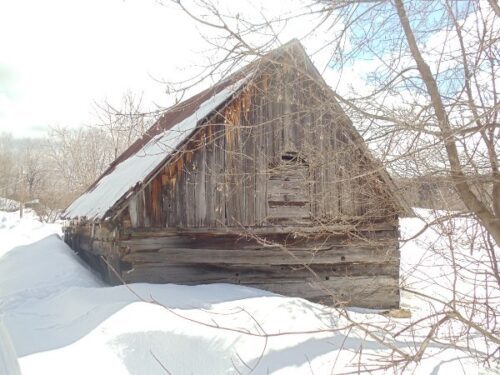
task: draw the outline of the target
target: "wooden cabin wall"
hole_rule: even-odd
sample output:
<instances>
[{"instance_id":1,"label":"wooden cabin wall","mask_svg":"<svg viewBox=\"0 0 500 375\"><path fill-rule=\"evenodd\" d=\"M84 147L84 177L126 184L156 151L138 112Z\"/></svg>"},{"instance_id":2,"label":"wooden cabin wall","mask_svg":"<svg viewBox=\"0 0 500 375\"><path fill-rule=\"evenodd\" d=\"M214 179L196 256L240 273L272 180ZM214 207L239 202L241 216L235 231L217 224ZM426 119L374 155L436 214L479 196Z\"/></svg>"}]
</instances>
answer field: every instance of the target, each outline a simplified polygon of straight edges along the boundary
<instances>
[{"instance_id":1,"label":"wooden cabin wall","mask_svg":"<svg viewBox=\"0 0 500 375\"><path fill-rule=\"evenodd\" d=\"M147 186L134 196L112 229L104 225L74 224L66 233L66 241L111 282L118 282L110 268L100 257L104 257L126 282L168 282L184 284L223 282L253 286L279 293L327 303L336 303L375 308L390 308L399 306L399 272L398 225L395 207L374 163L370 161L351 126L329 94L306 66L291 64L287 66L272 66L241 92L234 101L201 127L184 148ZM242 227L252 229L242 237Z\"/></svg>"},{"instance_id":2,"label":"wooden cabin wall","mask_svg":"<svg viewBox=\"0 0 500 375\"><path fill-rule=\"evenodd\" d=\"M95 270L100 273L104 280L113 284L121 283L119 275L124 268L121 263L121 257L125 254L121 253L116 241L119 237L119 233L117 229L106 225L73 222L68 226L64 228L64 241L84 260Z\"/></svg>"},{"instance_id":3,"label":"wooden cabin wall","mask_svg":"<svg viewBox=\"0 0 500 375\"><path fill-rule=\"evenodd\" d=\"M393 308L399 306L399 265L398 232L388 226L362 235L366 239L353 239L345 235L335 236L314 235L306 237L295 237L287 233L263 234L259 240L225 233L221 230L183 232L176 230L157 232L131 232L129 236L116 243L123 255L121 264L127 264L127 271L121 274L125 282L173 283L191 285L211 283L230 283L255 287L290 296L300 297L328 304L342 304L373 308ZM266 246L260 241L266 241Z\"/></svg>"},{"instance_id":4,"label":"wooden cabin wall","mask_svg":"<svg viewBox=\"0 0 500 375\"><path fill-rule=\"evenodd\" d=\"M134 227L228 227L279 225L309 225L320 222L364 220L369 221L385 220L394 216L394 208L377 171L354 139L351 128L323 88L310 77L292 67L274 67L246 88L233 103L225 108L223 112L204 125L177 158L160 172L153 181L130 202L128 210L122 218L125 224Z\"/></svg>"},{"instance_id":5,"label":"wooden cabin wall","mask_svg":"<svg viewBox=\"0 0 500 375\"><path fill-rule=\"evenodd\" d=\"M297 235L279 227L271 234L267 228L256 229L255 236L244 236L228 233L226 229L168 229L120 230L97 224L75 224L65 229L65 241L111 285L126 282L174 283L189 285L212 283L230 283L255 287L290 296L300 297L327 304L341 304L371 308L394 308L399 306L399 257L398 230L388 223L378 223L357 231L354 238L346 228L337 228L336 234L325 234L320 231Z\"/></svg>"}]
</instances>

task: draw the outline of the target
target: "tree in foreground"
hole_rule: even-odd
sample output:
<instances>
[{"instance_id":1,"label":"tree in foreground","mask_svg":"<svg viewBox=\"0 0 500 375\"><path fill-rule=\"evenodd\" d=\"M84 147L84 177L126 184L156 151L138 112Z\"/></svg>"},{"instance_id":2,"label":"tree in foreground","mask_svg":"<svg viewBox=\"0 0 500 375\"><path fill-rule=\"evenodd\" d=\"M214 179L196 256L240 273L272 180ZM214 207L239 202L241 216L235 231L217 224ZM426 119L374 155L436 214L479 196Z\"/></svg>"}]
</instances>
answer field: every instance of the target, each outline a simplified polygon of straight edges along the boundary
<instances>
[{"instance_id":1,"label":"tree in foreground","mask_svg":"<svg viewBox=\"0 0 500 375\"><path fill-rule=\"evenodd\" d=\"M264 56L268 50L287 41L288 27L301 27L304 42L310 41L317 49L311 53L323 64L320 68L335 90L334 95L354 122L372 150L394 176L417 181L442 180L448 190L437 190L441 195L436 213L423 217L425 228L411 235L411 240L421 240L428 248L430 256L417 262L414 269L406 270L402 277L403 291L427 299L432 307L427 315L408 325L404 331L427 328L427 334L413 355L401 359L419 362L430 343L456 347L473 355L483 364L491 365L498 360L500 339L497 325L500 282L497 259L500 240L500 177L498 167L500 144L499 105L497 89L499 72L499 9L494 0L487 2L473 1L405 2L401 0L385 1L306 1L295 3L295 8L280 16L270 17L265 12L248 7L249 13L205 0L187 4L180 0L174 0L163 4L177 7L198 22L213 50L205 68L191 80L171 84L181 92L206 79L217 80L252 58ZM419 290L418 284L405 285L407 273L418 272L426 278L426 271L435 264L448 265L453 271L442 285L442 292ZM429 228L439 234L439 242L420 236Z\"/></svg>"}]
</instances>

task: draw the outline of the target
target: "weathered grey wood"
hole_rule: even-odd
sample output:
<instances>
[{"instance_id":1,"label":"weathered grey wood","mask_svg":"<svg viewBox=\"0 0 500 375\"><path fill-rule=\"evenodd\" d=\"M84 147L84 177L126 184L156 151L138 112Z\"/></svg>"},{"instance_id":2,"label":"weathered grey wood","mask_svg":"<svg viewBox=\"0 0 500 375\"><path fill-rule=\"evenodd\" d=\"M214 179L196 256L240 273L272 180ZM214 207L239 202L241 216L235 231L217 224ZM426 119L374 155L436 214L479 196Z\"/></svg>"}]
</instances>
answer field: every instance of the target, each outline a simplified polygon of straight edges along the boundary
<instances>
[{"instance_id":1,"label":"weathered grey wood","mask_svg":"<svg viewBox=\"0 0 500 375\"><path fill-rule=\"evenodd\" d=\"M225 128L223 124L223 118L219 118L221 125L215 125L215 147L214 170L216 173L216 183L215 226L218 227L224 227L227 225L226 202L228 186L226 185L225 174L226 167L225 160L225 149L226 145Z\"/></svg>"},{"instance_id":2,"label":"weathered grey wood","mask_svg":"<svg viewBox=\"0 0 500 375\"><path fill-rule=\"evenodd\" d=\"M196 203L195 194L195 187L197 170L196 169L196 164L191 161L185 165L186 180L185 191L185 204L184 208L186 215L186 227L196 227L195 218ZM191 153L188 156L188 160L193 157Z\"/></svg>"},{"instance_id":3,"label":"weathered grey wood","mask_svg":"<svg viewBox=\"0 0 500 375\"><path fill-rule=\"evenodd\" d=\"M99 256L102 255L106 255L110 253L113 246L112 242L108 241L103 241L97 240L88 236L83 235L79 235L77 243L78 243L76 250L85 251Z\"/></svg>"},{"instance_id":4,"label":"weathered grey wood","mask_svg":"<svg viewBox=\"0 0 500 375\"><path fill-rule=\"evenodd\" d=\"M256 188L256 182L255 157L256 153L255 146L255 134L254 129L248 121L249 116L254 114L247 112L247 116L245 118L243 129L243 140L244 144L243 149L243 169L244 173L243 177L244 207L243 215L244 219L243 222L245 226L254 226L256 221L255 219L256 215L255 210ZM252 113L254 110L252 106Z\"/></svg>"},{"instance_id":5,"label":"weathered grey wood","mask_svg":"<svg viewBox=\"0 0 500 375\"><path fill-rule=\"evenodd\" d=\"M256 186L255 193L255 225L262 225L267 215L267 204L266 200L267 194L267 171L266 138L266 127L265 123L267 107L265 105L265 99L261 96L256 96L255 100L256 106L254 125L255 145L255 182ZM265 83L262 79L258 88L259 92L265 91Z\"/></svg>"},{"instance_id":6,"label":"weathered grey wood","mask_svg":"<svg viewBox=\"0 0 500 375\"><path fill-rule=\"evenodd\" d=\"M138 196L136 195L130 200L129 207L129 213L131 221L131 223L133 227L137 227L139 226L138 209Z\"/></svg>"},{"instance_id":7,"label":"weathered grey wood","mask_svg":"<svg viewBox=\"0 0 500 375\"><path fill-rule=\"evenodd\" d=\"M162 179L160 174L150 183L150 197L149 197L151 213L151 223L153 227L164 227L164 218L162 204L163 204L162 195Z\"/></svg>"},{"instance_id":8,"label":"weathered grey wood","mask_svg":"<svg viewBox=\"0 0 500 375\"><path fill-rule=\"evenodd\" d=\"M307 250L289 250L285 252L280 249L261 249L239 250L194 248L180 249L163 247L153 251L134 251L124 256L123 260L133 263L151 263L217 264L236 264L259 265L271 264L276 265L329 264L334 264L346 262L354 262L383 263L399 260L398 251L377 250L362 248L343 247L339 249L313 251Z\"/></svg>"},{"instance_id":9,"label":"weathered grey wood","mask_svg":"<svg viewBox=\"0 0 500 375\"><path fill-rule=\"evenodd\" d=\"M292 68L290 64L284 67L275 64L262 72L262 77L256 77L256 90L244 90L241 98L237 98L216 117L202 127L214 127L210 141L197 145L189 145L184 151L193 157L182 157L182 167L171 178L176 178L167 199L181 203L168 216L168 223L171 228L180 227L261 225L265 217L269 216L261 193L264 189L262 177L266 175L266 168L275 165L286 151L296 152L313 161L306 186L313 193L310 199L312 217L318 218L323 215L330 217L358 215L377 211L364 207L369 204L361 201L359 191L361 187L359 181L352 181L353 176L365 173L357 163L363 158L353 151L356 140L352 133L353 129L345 124L344 117L323 87L299 70ZM219 157L210 169L219 168L224 178L214 183L214 174L204 170L205 162L218 149L225 157ZM144 213L145 223L138 223L132 210L130 215L133 227L157 226L156 219L151 223L150 205L146 203ZM271 195L280 194L280 189L293 189L295 184L284 184L275 191L272 174L265 188ZM363 184L363 196L371 196L371 201L383 198L374 191L370 184ZM208 191L223 191L223 197L214 205ZM231 117L234 127L220 125L228 119L226 109L237 113ZM216 126L220 128L220 137L215 136ZM195 143L205 136L196 135ZM267 224L280 225L275 219ZM146 201L152 193L147 188ZM160 225L166 224L167 218L162 218ZM347 152L342 152L342 145L346 145ZM192 195L193 183L195 191L193 200ZM225 221L229 215L231 223ZM160 206L166 202L162 198ZM362 168L370 169L368 164ZM337 150L341 155L336 158ZM339 207L339 202L343 204L343 208ZM264 131L257 131L261 126ZM213 219L215 213L220 215Z\"/></svg>"},{"instance_id":10,"label":"weathered grey wood","mask_svg":"<svg viewBox=\"0 0 500 375\"><path fill-rule=\"evenodd\" d=\"M277 266L269 265L255 265L247 266L243 265L205 264L188 265L180 264L173 265L161 263L152 265L135 264L132 270L123 274L127 282L134 282L146 279L155 282L167 282L183 284L189 283L193 284L206 283L225 283L248 284L267 283L271 280L275 282L314 282L331 279L335 277L378 276L385 276L397 279L399 274L395 271L393 263L382 264L376 263L346 263L338 265L311 265L314 273L303 267L281 265Z\"/></svg>"},{"instance_id":11,"label":"weathered grey wood","mask_svg":"<svg viewBox=\"0 0 500 375\"><path fill-rule=\"evenodd\" d=\"M288 296L295 297L302 297L328 304L341 304L369 308L395 308L399 306L399 290L398 279L383 276L335 278L319 283L308 283L300 282L257 284L252 286Z\"/></svg>"},{"instance_id":12,"label":"weathered grey wood","mask_svg":"<svg viewBox=\"0 0 500 375\"><path fill-rule=\"evenodd\" d=\"M181 243L202 243L208 248L214 245L219 246L222 244L232 247L236 246L240 248L250 245L263 247L261 240L276 243L282 243L288 247L299 246L311 249L319 247L323 248L351 246L356 247L382 248L395 246L398 243L397 232L393 230L389 231L365 232L364 234L358 233L358 238L351 238L347 235L341 232L336 233L335 235L321 232L313 232L309 235L303 232L301 236L291 235L292 231L274 232L264 232L260 235L255 237L245 237L243 232L232 232L228 231L212 232L204 230L195 230L191 229L184 231L151 231L149 236L147 232L141 232L139 236L133 236L126 238L120 238L120 243L126 246L139 246L142 244L151 244L156 245L172 243L176 244ZM256 234L251 231L248 233Z\"/></svg>"},{"instance_id":13,"label":"weathered grey wood","mask_svg":"<svg viewBox=\"0 0 500 375\"><path fill-rule=\"evenodd\" d=\"M287 279L282 278L274 279L270 277L259 278L255 276L245 278L244 271L232 277L209 269L203 273L203 269L182 268L178 269L165 267L152 267L144 268L136 267L133 271L125 273L124 277L127 282L133 282L146 280L152 282L174 282L188 284L212 283L217 282L231 282L254 287L293 297L302 297L330 304L338 303L370 308L384 308L397 307L399 299L398 278L393 276L379 275L375 276L371 275L339 277L330 277L326 280L306 280L300 273L293 279L293 274ZM185 278L186 273L191 277Z\"/></svg>"},{"instance_id":14,"label":"weathered grey wood","mask_svg":"<svg viewBox=\"0 0 500 375\"><path fill-rule=\"evenodd\" d=\"M303 221L310 218L310 213L308 205L270 205L268 212L268 219L273 219L277 218L282 219L293 222L293 219L305 219L301 221Z\"/></svg>"},{"instance_id":15,"label":"weathered grey wood","mask_svg":"<svg viewBox=\"0 0 500 375\"><path fill-rule=\"evenodd\" d=\"M397 225L391 222L348 224L335 224L327 223L320 226L313 226L310 221L307 226L282 225L278 225L271 227L248 227L244 229L237 229L226 227L216 229L212 228L151 228L123 229L121 234L122 238L143 237L159 237L176 235L181 234L205 234L214 236L231 234L243 236L248 232L257 235L299 233L303 235L320 234L326 235L333 234L347 234L353 232L363 236L369 236L370 238L381 237L397 237Z\"/></svg>"},{"instance_id":16,"label":"weathered grey wood","mask_svg":"<svg viewBox=\"0 0 500 375\"><path fill-rule=\"evenodd\" d=\"M207 178L206 169L206 143L205 132L203 130L199 148L200 146L199 152L196 153L197 167L197 172L195 182L195 219L196 227L204 227L206 219L206 184L205 182Z\"/></svg>"},{"instance_id":17,"label":"weathered grey wood","mask_svg":"<svg viewBox=\"0 0 500 375\"><path fill-rule=\"evenodd\" d=\"M284 67L270 63L255 79L198 129L171 160L163 166L128 203L128 208L106 227L76 225L65 237L77 251L111 280L113 276L100 257L104 256L129 281L174 282L184 283L231 282L256 286L286 294L301 296L316 300L330 299L329 294L317 286L303 265L311 265L327 286L333 289L339 300L370 307L395 307L400 299L397 290L399 269L398 226L395 205L375 164L360 143L361 139L326 89L291 63ZM309 70L306 60L299 65ZM261 236L260 242L251 238Z\"/></svg>"},{"instance_id":18,"label":"weathered grey wood","mask_svg":"<svg viewBox=\"0 0 500 375\"><path fill-rule=\"evenodd\" d=\"M206 171L205 178L205 208L206 212L204 225L210 227L216 227L216 191L217 187L216 182L217 182L216 175L217 173L215 165L215 136L214 132L215 130L213 125L207 125L205 129L207 133L207 139L205 145L206 150L205 153L205 167Z\"/></svg>"}]
</instances>

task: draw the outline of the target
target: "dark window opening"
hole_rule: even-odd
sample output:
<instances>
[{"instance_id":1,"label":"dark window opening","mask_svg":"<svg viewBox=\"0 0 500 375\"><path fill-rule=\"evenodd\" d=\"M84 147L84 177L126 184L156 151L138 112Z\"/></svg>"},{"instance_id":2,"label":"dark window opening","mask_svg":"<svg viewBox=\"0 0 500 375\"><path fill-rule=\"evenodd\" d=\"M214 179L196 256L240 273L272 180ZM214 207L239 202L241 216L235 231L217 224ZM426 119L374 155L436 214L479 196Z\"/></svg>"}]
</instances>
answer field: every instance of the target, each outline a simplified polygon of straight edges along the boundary
<instances>
[{"instance_id":1,"label":"dark window opening","mask_svg":"<svg viewBox=\"0 0 500 375\"><path fill-rule=\"evenodd\" d=\"M290 163L295 163L299 164L308 165L304 158L303 158L296 152L290 151L282 154L281 158L283 162L284 161Z\"/></svg>"}]
</instances>

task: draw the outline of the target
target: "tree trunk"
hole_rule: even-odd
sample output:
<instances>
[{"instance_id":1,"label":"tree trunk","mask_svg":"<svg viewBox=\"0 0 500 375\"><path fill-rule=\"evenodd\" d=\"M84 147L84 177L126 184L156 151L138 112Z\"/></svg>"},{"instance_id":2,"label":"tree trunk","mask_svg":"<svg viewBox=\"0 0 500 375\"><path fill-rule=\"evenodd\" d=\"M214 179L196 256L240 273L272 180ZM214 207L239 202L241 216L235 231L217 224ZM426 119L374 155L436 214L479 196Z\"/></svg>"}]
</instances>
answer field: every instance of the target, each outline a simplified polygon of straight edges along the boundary
<instances>
[{"instance_id":1,"label":"tree trunk","mask_svg":"<svg viewBox=\"0 0 500 375\"><path fill-rule=\"evenodd\" d=\"M444 143L451 170L451 177L461 199L467 208L476 215L482 224L495 240L498 246L500 244L500 221L488 208L485 203L478 199L470 187L459 160L459 153L454 138L453 130L449 122L436 81L433 76L429 66L423 58L419 49L408 19L402 0L395 0L397 12L413 57L416 62L421 77L424 82L431 99L431 103L436 115L441 134L441 138Z\"/></svg>"}]
</instances>

